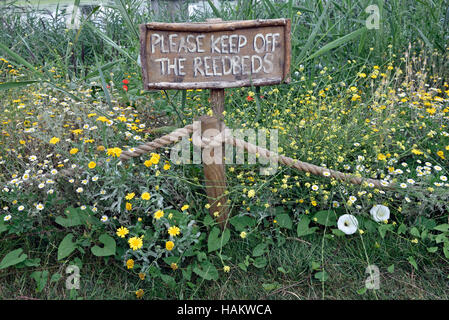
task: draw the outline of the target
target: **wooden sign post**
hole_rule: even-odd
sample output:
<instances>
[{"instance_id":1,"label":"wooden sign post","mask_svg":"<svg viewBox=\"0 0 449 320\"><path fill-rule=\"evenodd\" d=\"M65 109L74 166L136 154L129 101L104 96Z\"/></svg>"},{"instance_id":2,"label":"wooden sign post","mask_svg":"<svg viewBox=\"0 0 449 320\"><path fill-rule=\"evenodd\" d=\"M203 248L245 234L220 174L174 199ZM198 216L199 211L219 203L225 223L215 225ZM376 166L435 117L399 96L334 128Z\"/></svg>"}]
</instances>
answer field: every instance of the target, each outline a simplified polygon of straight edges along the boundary
<instances>
[{"instance_id":1,"label":"wooden sign post","mask_svg":"<svg viewBox=\"0 0 449 320\"><path fill-rule=\"evenodd\" d=\"M210 100L212 109L217 120L202 120L202 131L211 128L223 130L224 88L252 86L274 85L289 81L291 53L290 34L290 19L282 19L233 21L214 20L202 23L168 23L154 22L140 25L141 60L144 89L211 89ZM224 160L221 164L204 164L204 171L206 182L206 192L209 198L210 212L224 229L227 221L228 211L227 197L225 195L226 186Z\"/></svg>"}]
</instances>

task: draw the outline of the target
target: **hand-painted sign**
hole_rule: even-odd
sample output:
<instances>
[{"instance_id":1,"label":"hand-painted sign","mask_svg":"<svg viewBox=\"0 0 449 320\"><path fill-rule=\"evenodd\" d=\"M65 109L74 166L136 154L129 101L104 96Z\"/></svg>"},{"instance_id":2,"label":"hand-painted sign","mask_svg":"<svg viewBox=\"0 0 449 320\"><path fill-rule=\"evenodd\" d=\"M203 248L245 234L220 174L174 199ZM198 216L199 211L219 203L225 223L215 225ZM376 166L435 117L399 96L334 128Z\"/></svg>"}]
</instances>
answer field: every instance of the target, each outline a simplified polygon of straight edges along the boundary
<instances>
[{"instance_id":1,"label":"hand-painted sign","mask_svg":"<svg viewBox=\"0 0 449 320\"><path fill-rule=\"evenodd\" d=\"M272 85L289 81L290 57L291 52L290 35L290 19L273 19L271 20L260 20L196 23L160 23L156 22L140 25L141 57L144 86L145 89L185 89L208 88L212 89L251 86Z\"/></svg>"}]
</instances>

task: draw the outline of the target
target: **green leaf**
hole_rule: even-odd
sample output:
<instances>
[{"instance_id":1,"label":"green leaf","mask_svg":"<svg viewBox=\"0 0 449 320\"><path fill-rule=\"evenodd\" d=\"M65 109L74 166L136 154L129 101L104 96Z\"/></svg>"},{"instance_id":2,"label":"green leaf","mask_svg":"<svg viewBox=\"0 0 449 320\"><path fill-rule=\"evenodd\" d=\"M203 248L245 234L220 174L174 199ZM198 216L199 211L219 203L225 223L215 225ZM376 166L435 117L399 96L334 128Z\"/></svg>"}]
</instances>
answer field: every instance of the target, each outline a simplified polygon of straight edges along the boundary
<instances>
[{"instance_id":1,"label":"green leaf","mask_svg":"<svg viewBox=\"0 0 449 320\"><path fill-rule=\"evenodd\" d=\"M264 289L264 290L269 291L275 290L281 287L281 285L277 282L273 282L275 283L263 283L262 286Z\"/></svg>"},{"instance_id":2,"label":"green leaf","mask_svg":"<svg viewBox=\"0 0 449 320\"><path fill-rule=\"evenodd\" d=\"M23 264L23 266L30 267L35 267L40 265L41 258L40 260L40 258L37 258L33 259L27 259L20 264Z\"/></svg>"},{"instance_id":3,"label":"green leaf","mask_svg":"<svg viewBox=\"0 0 449 320\"><path fill-rule=\"evenodd\" d=\"M68 218L63 218L62 216L58 216L54 221L64 227L72 227L82 225L78 210L72 207L69 207L64 211L67 217Z\"/></svg>"},{"instance_id":4,"label":"green leaf","mask_svg":"<svg viewBox=\"0 0 449 320\"><path fill-rule=\"evenodd\" d=\"M89 209L81 210L81 208L69 207L64 211L67 217L59 216L54 221L64 227L72 227L82 225L87 225L85 226L94 225L98 225L99 221L92 216L92 211Z\"/></svg>"},{"instance_id":5,"label":"green leaf","mask_svg":"<svg viewBox=\"0 0 449 320\"><path fill-rule=\"evenodd\" d=\"M380 226L379 224L378 230L383 240L384 237L385 239L386 232L390 230L391 230L392 226L393 225L389 225L381 224Z\"/></svg>"},{"instance_id":6,"label":"green leaf","mask_svg":"<svg viewBox=\"0 0 449 320\"><path fill-rule=\"evenodd\" d=\"M430 247L426 249L428 250L427 251L431 253L435 253L438 249L438 247Z\"/></svg>"},{"instance_id":7,"label":"green leaf","mask_svg":"<svg viewBox=\"0 0 449 320\"><path fill-rule=\"evenodd\" d=\"M367 289L367 287L363 287L365 288L358 289L357 292L359 295L362 295L366 293Z\"/></svg>"},{"instance_id":8,"label":"green leaf","mask_svg":"<svg viewBox=\"0 0 449 320\"><path fill-rule=\"evenodd\" d=\"M72 241L74 236L73 234L69 233L64 238L59 245L58 250L57 259L60 260L68 256L75 250L77 246L75 242Z\"/></svg>"},{"instance_id":9,"label":"green leaf","mask_svg":"<svg viewBox=\"0 0 449 320\"><path fill-rule=\"evenodd\" d=\"M277 220L277 223L281 228L292 229L292 221L289 215L287 214L278 214L275 219Z\"/></svg>"},{"instance_id":10,"label":"green leaf","mask_svg":"<svg viewBox=\"0 0 449 320\"><path fill-rule=\"evenodd\" d=\"M215 224L215 220L209 215L206 215L203 221L204 226L208 227L213 225Z\"/></svg>"},{"instance_id":11,"label":"green leaf","mask_svg":"<svg viewBox=\"0 0 449 320\"><path fill-rule=\"evenodd\" d=\"M0 263L0 270L4 269L17 264L24 261L27 257L27 255L22 253L24 249L20 248L10 252L6 255L5 256Z\"/></svg>"},{"instance_id":12,"label":"green leaf","mask_svg":"<svg viewBox=\"0 0 449 320\"><path fill-rule=\"evenodd\" d=\"M27 61L19 55L4 45L5 44L0 43L0 49L7 53L11 58L21 65L22 65L26 67L31 71L34 73L38 73L32 64Z\"/></svg>"},{"instance_id":13,"label":"green leaf","mask_svg":"<svg viewBox=\"0 0 449 320\"><path fill-rule=\"evenodd\" d=\"M289 271L284 270L286 269L282 267L278 267L277 270L282 273L285 274L289 273L287 272Z\"/></svg>"},{"instance_id":14,"label":"green leaf","mask_svg":"<svg viewBox=\"0 0 449 320\"><path fill-rule=\"evenodd\" d=\"M410 230L410 234L416 237L420 237L420 233L418 229L415 227L414 227Z\"/></svg>"},{"instance_id":15,"label":"green leaf","mask_svg":"<svg viewBox=\"0 0 449 320\"><path fill-rule=\"evenodd\" d=\"M102 248L98 246L97 245L91 248L92 253L96 256L108 256L115 255L116 251L116 243L114 239L110 236L106 234L102 234L99 238L99 241L104 244L104 247Z\"/></svg>"},{"instance_id":16,"label":"green leaf","mask_svg":"<svg viewBox=\"0 0 449 320\"><path fill-rule=\"evenodd\" d=\"M416 261L413 256L409 256L411 257L408 257L408 261L417 271L418 269L418 267Z\"/></svg>"},{"instance_id":17,"label":"green leaf","mask_svg":"<svg viewBox=\"0 0 449 320\"><path fill-rule=\"evenodd\" d=\"M230 223L234 226L237 231L243 231L248 227L250 227L255 226L256 222L254 219L248 216L236 216L230 219Z\"/></svg>"},{"instance_id":18,"label":"green leaf","mask_svg":"<svg viewBox=\"0 0 449 320\"><path fill-rule=\"evenodd\" d=\"M0 216L0 234L7 230L7 228L5 224L3 219L5 215L1 215L3 216Z\"/></svg>"},{"instance_id":19,"label":"green leaf","mask_svg":"<svg viewBox=\"0 0 449 320\"><path fill-rule=\"evenodd\" d=\"M247 266L243 263L238 263L238 265L242 270L246 272L247 270Z\"/></svg>"},{"instance_id":20,"label":"green leaf","mask_svg":"<svg viewBox=\"0 0 449 320\"><path fill-rule=\"evenodd\" d=\"M254 248L252 253L253 257L257 257L262 255L266 252L267 244L263 243L260 243Z\"/></svg>"},{"instance_id":21,"label":"green leaf","mask_svg":"<svg viewBox=\"0 0 449 320\"><path fill-rule=\"evenodd\" d=\"M48 270L43 270L45 271L36 271L31 274L30 277L36 281L37 286L36 290L37 292L41 292L45 287L46 284L48 280L48 276L49 274Z\"/></svg>"},{"instance_id":22,"label":"green leaf","mask_svg":"<svg viewBox=\"0 0 449 320\"><path fill-rule=\"evenodd\" d=\"M321 264L319 262L313 261L310 264L311 270L318 270L320 268Z\"/></svg>"},{"instance_id":23,"label":"green leaf","mask_svg":"<svg viewBox=\"0 0 449 320\"><path fill-rule=\"evenodd\" d=\"M449 259L449 245L445 245L443 248L443 252L445 256L445 257Z\"/></svg>"},{"instance_id":24,"label":"green leaf","mask_svg":"<svg viewBox=\"0 0 449 320\"><path fill-rule=\"evenodd\" d=\"M213 12L216 17L221 18L222 18L221 14L220 12L211 0L207 0L207 1Z\"/></svg>"},{"instance_id":25,"label":"green leaf","mask_svg":"<svg viewBox=\"0 0 449 320\"><path fill-rule=\"evenodd\" d=\"M331 50L335 48L343 45L359 36L361 33L367 31L366 27L363 27L353 32L333 41L327 44L308 57L308 58L304 60L306 61L310 60Z\"/></svg>"},{"instance_id":26,"label":"green leaf","mask_svg":"<svg viewBox=\"0 0 449 320\"><path fill-rule=\"evenodd\" d=\"M264 257L258 257L254 260L253 265L257 268L263 268L265 267L267 263L267 259Z\"/></svg>"},{"instance_id":27,"label":"green leaf","mask_svg":"<svg viewBox=\"0 0 449 320\"><path fill-rule=\"evenodd\" d=\"M314 278L320 280L318 281L324 282L328 280L329 276L327 272L325 271L322 271L315 273Z\"/></svg>"},{"instance_id":28,"label":"green leaf","mask_svg":"<svg viewBox=\"0 0 449 320\"><path fill-rule=\"evenodd\" d=\"M200 263L198 263L194 266L193 271L195 273L199 276L206 280L217 280L218 278L218 272L214 265L208 261L207 260Z\"/></svg>"},{"instance_id":29,"label":"green leaf","mask_svg":"<svg viewBox=\"0 0 449 320\"><path fill-rule=\"evenodd\" d=\"M227 229L223 232L221 236L219 236L220 234L220 230L218 227L214 227L211 231L209 235L208 242L208 251L209 253L216 250L220 249L225 245L226 245L230 238L230 233L229 229Z\"/></svg>"},{"instance_id":30,"label":"green leaf","mask_svg":"<svg viewBox=\"0 0 449 320\"><path fill-rule=\"evenodd\" d=\"M387 270L389 273L393 273L395 269L394 263L393 265L390 265L387 269Z\"/></svg>"},{"instance_id":31,"label":"green leaf","mask_svg":"<svg viewBox=\"0 0 449 320\"><path fill-rule=\"evenodd\" d=\"M300 237L305 236L311 234L313 234L317 228L318 227L309 228L310 220L308 217L304 216L302 216L297 226L297 236Z\"/></svg>"},{"instance_id":32,"label":"green leaf","mask_svg":"<svg viewBox=\"0 0 449 320\"><path fill-rule=\"evenodd\" d=\"M58 273L55 273L51 276L50 283L54 283L59 281L62 277L62 275Z\"/></svg>"},{"instance_id":33,"label":"green leaf","mask_svg":"<svg viewBox=\"0 0 449 320\"><path fill-rule=\"evenodd\" d=\"M176 286L176 282L174 278L171 276L163 274L160 275L162 281L166 284L171 288L174 288Z\"/></svg>"},{"instance_id":34,"label":"green leaf","mask_svg":"<svg viewBox=\"0 0 449 320\"><path fill-rule=\"evenodd\" d=\"M398 235L399 235L406 232L407 228L405 224L401 224L398 228L397 233L398 231Z\"/></svg>"},{"instance_id":35,"label":"green leaf","mask_svg":"<svg viewBox=\"0 0 449 320\"><path fill-rule=\"evenodd\" d=\"M448 232L449 230L449 224L443 224L439 225L433 228L435 230L443 232Z\"/></svg>"},{"instance_id":36,"label":"green leaf","mask_svg":"<svg viewBox=\"0 0 449 320\"><path fill-rule=\"evenodd\" d=\"M345 236L345 233L338 229L331 229L332 233L337 236L341 237Z\"/></svg>"},{"instance_id":37,"label":"green leaf","mask_svg":"<svg viewBox=\"0 0 449 320\"><path fill-rule=\"evenodd\" d=\"M33 83L40 82L37 80L29 80L27 81L13 82L1 83L0 86L0 90L5 90L19 87L26 86Z\"/></svg>"},{"instance_id":38,"label":"green leaf","mask_svg":"<svg viewBox=\"0 0 449 320\"><path fill-rule=\"evenodd\" d=\"M314 220L315 222L315 218L317 223L328 227L337 225L337 218L336 213L330 210L325 210L317 212L314 216Z\"/></svg>"}]
</instances>

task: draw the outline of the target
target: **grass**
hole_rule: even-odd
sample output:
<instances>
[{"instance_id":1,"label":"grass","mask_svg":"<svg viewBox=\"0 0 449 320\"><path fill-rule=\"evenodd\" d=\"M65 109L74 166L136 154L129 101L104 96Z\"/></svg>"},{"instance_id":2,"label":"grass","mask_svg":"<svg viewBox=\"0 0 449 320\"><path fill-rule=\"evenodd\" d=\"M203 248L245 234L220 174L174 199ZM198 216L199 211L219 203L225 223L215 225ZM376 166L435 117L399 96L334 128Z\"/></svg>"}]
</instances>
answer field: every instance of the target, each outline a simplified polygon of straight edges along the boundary
<instances>
[{"instance_id":1,"label":"grass","mask_svg":"<svg viewBox=\"0 0 449 320\"><path fill-rule=\"evenodd\" d=\"M136 276L126 272L119 262L111 260L107 263L94 257L85 256L82 261L80 289L71 298L86 299L134 299L136 290L144 289L146 299L217 299L221 300L248 299L304 300L327 299L349 300L358 299L448 299L449 285L447 279L449 275L449 266L442 267L442 261L436 258L429 259L423 250L417 250L416 245L391 236L387 237L380 248L370 247L366 249L371 264L378 265L380 272L380 290L368 290L362 294L357 292L364 288L366 279L370 275L366 271L367 264L360 241L356 239L341 242L333 239L326 239L323 252L321 246L322 236L315 235L302 239L310 243L291 239L283 247L273 247L270 251L268 266L263 269L251 268L248 274L235 266L220 281L204 282L201 278L191 279L196 288L191 288L181 279L173 289L162 285L158 281L142 282ZM70 299L70 291L65 288L65 275L56 283L49 284L42 292L36 293L35 281L30 281L29 275L33 270L22 271L17 270L1 275L0 296L4 299ZM237 261L251 252L242 241L232 241L225 253ZM329 275L328 280L322 283L314 277L317 271L311 269L311 261L318 262L324 259L324 268ZM49 261L40 268L64 274L65 263L54 265ZM408 254L418 254L418 271L404 257ZM371 239L367 237L364 242L370 243L380 239ZM394 272L388 272L387 268L394 264ZM39 256L51 255L51 252L41 252ZM8 248L3 247L3 252L7 252ZM179 274L180 270L172 271ZM15 243L10 243L12 249Z\"/></svg>"}]
</instances>

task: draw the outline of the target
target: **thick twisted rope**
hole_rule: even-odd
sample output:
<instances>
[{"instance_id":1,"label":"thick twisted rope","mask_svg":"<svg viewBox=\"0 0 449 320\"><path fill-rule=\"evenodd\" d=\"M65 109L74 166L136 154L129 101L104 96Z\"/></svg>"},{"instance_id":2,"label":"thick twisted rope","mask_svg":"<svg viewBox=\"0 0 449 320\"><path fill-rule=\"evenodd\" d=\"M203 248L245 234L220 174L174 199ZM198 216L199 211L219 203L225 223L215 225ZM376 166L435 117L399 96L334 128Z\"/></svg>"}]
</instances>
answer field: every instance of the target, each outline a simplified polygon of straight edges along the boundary
<instances>
[{"instance_id":1,"label":"thick twisted rope","mask_svg":"<svg viewBox=\"0 0 449 320\"><path fill-rule=\"evenodd\" d=\"M154 140L141 145L136 148L132 151L128 150L129 151L122 151L120 158L122 160L127 160L133 157L137 157L145 153L147 153L156 149L176 142L183 137L188 136L193 132L193 125L191 124L176 130L168 134Z\"/></svg>"},{"instance_id":2,"label":"thick twisted rope","mask_svg":"<svg viewBox=\"0 0 449 320\"><path fill-rule=\"evenodd\" d=\"M211 148L220 146L223 143L231 144L236 147L245 150L249 153L256 154L270 160L274 160L297 170L328 178L333 178L342 181L358 185L365 183L369 186L378 188L380 189L393 187L387 183L380 180L362 177L344 173L334 170L293 159L273 152L240 139L238 139L229 134L229 128L225 127L221 132L212 138L195 136L192 140L195 145L204 148ZM183 137L188 136L194 131L193 124L191 124L176 130L171 133L139 146L134 151L122 151L120 158L122 160L127 160L133 157L137 157L143 154L178 141Z\"/></svg>"}]
</instances>

